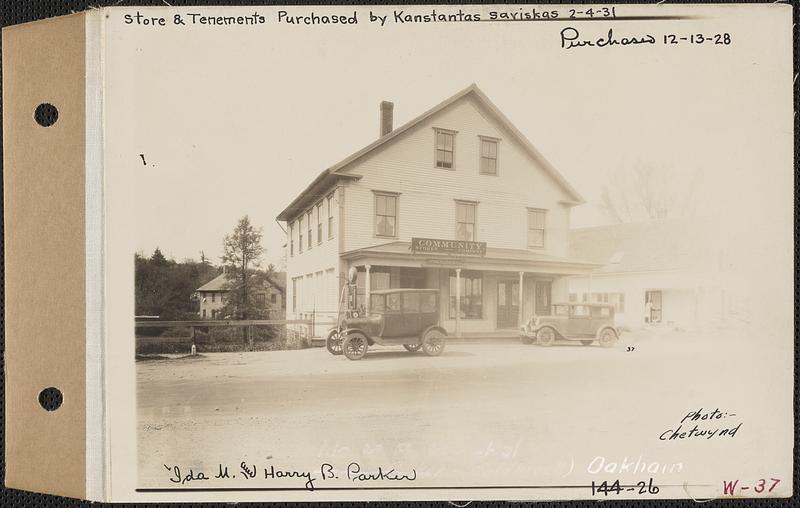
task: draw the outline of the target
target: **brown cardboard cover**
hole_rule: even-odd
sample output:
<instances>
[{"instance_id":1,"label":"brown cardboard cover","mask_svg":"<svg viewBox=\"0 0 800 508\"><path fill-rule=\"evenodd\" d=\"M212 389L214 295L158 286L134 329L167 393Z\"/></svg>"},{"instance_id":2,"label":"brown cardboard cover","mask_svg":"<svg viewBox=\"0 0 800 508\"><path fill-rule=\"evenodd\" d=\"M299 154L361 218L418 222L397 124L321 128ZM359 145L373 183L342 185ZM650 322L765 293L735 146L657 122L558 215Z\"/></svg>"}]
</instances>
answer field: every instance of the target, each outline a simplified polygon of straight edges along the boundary
<instances>
[{"instance_id":1,"label":"brown cardboard cover","mask_svg":"<svg viewBox=\"0 0 800 508\"><path fill-rule=\"evenodd\" d=\"M85 261L84 257L85 15L77 14L3 29L3 96L5 256L5 321L6 483L7 487L83 498L85 491ZM53 385L64 394L63 406L49 413L38 404L38 392ZM44 101L58 107L58 121L48 128L34 122L34 109Z\"/></svg>"}]
</instances>

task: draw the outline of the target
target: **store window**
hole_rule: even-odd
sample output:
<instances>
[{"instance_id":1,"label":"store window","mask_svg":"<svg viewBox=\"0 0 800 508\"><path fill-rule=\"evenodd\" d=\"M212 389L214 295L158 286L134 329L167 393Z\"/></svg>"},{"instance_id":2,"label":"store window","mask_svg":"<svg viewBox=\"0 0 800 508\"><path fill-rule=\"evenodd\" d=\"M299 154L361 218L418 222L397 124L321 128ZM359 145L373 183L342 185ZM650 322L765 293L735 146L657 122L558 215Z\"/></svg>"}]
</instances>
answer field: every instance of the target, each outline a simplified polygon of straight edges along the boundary
<instances>
[{"instance_id":1,"label":"store window","mask_svg":"<svg viewBox=\"0 0 800 508\"><path fill-rule=\"evenodd\" d=\"M461 280L460 317L463 319L483 319L483 278L480 272L461 271ZM449 279L450 294L449 319L455 319L456 313L456 290L457 284L455 271L451 271Z\"/></svg>"}]
</instances>

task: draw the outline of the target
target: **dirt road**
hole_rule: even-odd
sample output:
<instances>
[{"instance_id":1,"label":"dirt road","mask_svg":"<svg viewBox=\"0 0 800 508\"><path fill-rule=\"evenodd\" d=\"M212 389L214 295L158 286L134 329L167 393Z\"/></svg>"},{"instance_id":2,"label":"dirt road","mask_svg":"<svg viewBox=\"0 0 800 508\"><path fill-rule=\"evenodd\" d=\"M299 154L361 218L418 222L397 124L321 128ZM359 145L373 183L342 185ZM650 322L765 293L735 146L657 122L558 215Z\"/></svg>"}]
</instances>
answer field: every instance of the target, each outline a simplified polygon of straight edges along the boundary
<instances>
[{"instance_id":1,"label":"dirt road","mask_svg":"<svg viewBox=\"0 0 800 508\"><path fill-rule=\"evenodd\" d=\"M688 411L718 407L740 414L769 409L755 400L742 407L740 394L751 392L753 380L737 374L757 361L770 362L769 353L755 359L744 342L699 341L690 337L677 342L639 341L632 352L622 346L610 349L569 345L547 348L510 343L496 344L451 344L441 357L433 358L389 348L372 350L364 360L353 362L320 349L250 353L215 353L196 358L138 362L139 486L168 487L175 469L218 473L220 463L239 475L223 481L225 487L260 485L302 487L306 479L264 477L264 468L309 472L320 487L323 464L329 464L338 477L325 483L346 486L358 481L348 477L348 464L357 463L362 470L414 473L417 485L566 483L584 482L590 462L600 456L621 460L623 455L666 464L681 463L681 474L703 471L711 463L699 456L687 462L685 443L660 441L662 432L676 426ZM742 433L738 440L750 446L768 446L759 437ZM239 467L243 461L256 467L257 477L249 480Z\"/></svg>"}]
</instances>

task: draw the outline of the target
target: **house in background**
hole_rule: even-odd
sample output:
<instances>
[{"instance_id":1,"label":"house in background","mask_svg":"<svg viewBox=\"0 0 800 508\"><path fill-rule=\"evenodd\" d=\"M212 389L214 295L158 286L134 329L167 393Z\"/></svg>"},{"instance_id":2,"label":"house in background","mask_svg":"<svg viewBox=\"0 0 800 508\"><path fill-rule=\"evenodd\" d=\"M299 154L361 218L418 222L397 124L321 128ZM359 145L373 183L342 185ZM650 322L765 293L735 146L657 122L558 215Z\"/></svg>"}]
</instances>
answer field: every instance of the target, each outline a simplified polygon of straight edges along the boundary
<instances>
[{"instance_id":1,"label":"house in background","mask_svg":"<svg viewBox=\"0 0 800 508\"><path fill-rule=\"evenodd\" d=\"M345 274L353 267L357 270L357 307L369 313L371 290L389 288L428 288L440 291L440 323L452 335L516 336L519 324L535 313L549 313L552 299L567 299L566 276L586 273L596 266L571 259L567 251L571 208L584 202L578 193L476 85L472 85L397 128L393 126L393 104L384 100L379 107L379 137L374 142L320 173L276 218L287 223L288 319L315 319L315 337L323 336L336 317Z\"/></svg>"},{"instance_id":2,"label":"house in background","mask_svg":"<svg viewBox=\"0 0 800 508\"><path fill-rule=\"evenodd\" d=\"M597 263L602 265L589 274L568 277L568 300L576 302L598 302L615 304L617 324L633 329L648 326L661 326L682 329L694 329L717 325L724 321L729 310L729 295L726 291L721 269L725 254L712 239L714 233L697 222L679 219L663 219L644 222L619 224L607 226L573 229L570 234L569 256Z\"/></svg>"},{"instance_id":3,"label":"house in background","mask_svg":"<svg viewBox=\"0 0 800 508\"><path fill-rule=\"evenodd\" d=\"M224 306L228 291L227 287L228 277L224 272L195 291L199 301L199 307L198 314L201 319L219 319L223 318L220 312ZM276 272L265 287L257 288L255 297L260 307L269 310L269 319L283 319L285 315L285 296L286 272Z\"/></svg>"}]
</instances>

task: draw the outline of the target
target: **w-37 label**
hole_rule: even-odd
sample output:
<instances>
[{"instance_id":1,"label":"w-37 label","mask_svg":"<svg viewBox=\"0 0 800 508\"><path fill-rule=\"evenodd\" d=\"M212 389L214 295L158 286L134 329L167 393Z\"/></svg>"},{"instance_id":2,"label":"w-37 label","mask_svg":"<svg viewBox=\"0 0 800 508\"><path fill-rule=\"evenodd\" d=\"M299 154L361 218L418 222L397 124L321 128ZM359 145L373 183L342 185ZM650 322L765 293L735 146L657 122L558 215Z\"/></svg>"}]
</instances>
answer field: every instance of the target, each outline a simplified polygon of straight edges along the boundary
<instances>
[{"instance_id":1,"label":"w-37 label","mask_svg":"<svg viewBox=\"0 0 800 508\"><path fill-rule=\"evenodd\" d=\"M635 32L631 30L625 30L612 27L602 31L592 30L590 34L588 30L581 31L571 25L560 30L560 44L562 49L568 50L582 48L601 48L612 47L621 48L637 46L659 45L674 46L700 45L705 46L729 46L733 44L733 35L728 32L667 33L643 32Z\"/></svg>"}]
</instances>

